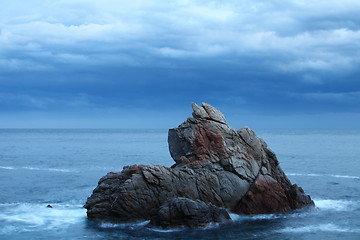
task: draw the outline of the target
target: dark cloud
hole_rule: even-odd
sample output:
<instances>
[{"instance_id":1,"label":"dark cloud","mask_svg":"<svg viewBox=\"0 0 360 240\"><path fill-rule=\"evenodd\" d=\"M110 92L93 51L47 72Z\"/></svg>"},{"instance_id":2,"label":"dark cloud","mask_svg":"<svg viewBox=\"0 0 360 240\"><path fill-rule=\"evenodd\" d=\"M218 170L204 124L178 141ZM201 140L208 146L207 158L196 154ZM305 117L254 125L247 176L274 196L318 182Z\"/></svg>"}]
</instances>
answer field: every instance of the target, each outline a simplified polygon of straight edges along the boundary
<instances>
[{"instance_id":1,"label":"dark cloud","mask_svg":"<svg viewBox=\"0 0 360 240\"><path fill-rule=\"evenodd\" d=\"M150 115L160 111L172 112L176 108L180 113L191 102L207 101L226 110L232 108L238 112L250 115L333 114L357 116L359 112L360 72L360 38L359 17L360 3L348 0L340 2L330 1L251 1L173 1L169 2L147 1L122 1L108 0L100 2L74 1L31 1L31 7L21 1L14 0L1 9L0 56L0 111L4 114L19 114L31 111L44 114L64 113L63 118L100 115L112 117L135 111L139 112L128 116L136 116L147 111Z\"/></svg>"}]
</instances>

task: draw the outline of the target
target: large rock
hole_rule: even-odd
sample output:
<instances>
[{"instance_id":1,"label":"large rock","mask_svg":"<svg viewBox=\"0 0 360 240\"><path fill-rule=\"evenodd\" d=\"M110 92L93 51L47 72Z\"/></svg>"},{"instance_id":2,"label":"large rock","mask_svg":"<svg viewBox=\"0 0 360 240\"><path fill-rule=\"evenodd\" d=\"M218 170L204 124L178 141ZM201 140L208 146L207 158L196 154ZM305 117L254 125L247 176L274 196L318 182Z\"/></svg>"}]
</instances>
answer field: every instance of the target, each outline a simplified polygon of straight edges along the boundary
<instances>
[{"instance_id":1,"label":"large rock","mask_svg":"<svg viewBox=\"0 0 360 240\"><path fill-rule=\"evenodd\" d=\"M297 185L292 185L280 167L275 154L267 147L266 143L249 128L244 128L236 130L227 125L224 115L218 110L208 104L204 103L200 106L193 104L193 116L176 128L169 130L168 140L170 153L175 162L172 167L135 165L124 167L123 172L112 172L101 178L98 185L86 202L87 214L90 219L97 219L117 221L124 221L144 219L150 219L151 213L157 210L169 199L176 197L182 197L198 200L225 208L234 213L243 214L256 214L280 212L286 212L314 204L310 197Z\"/></svg>"}]
</instances>

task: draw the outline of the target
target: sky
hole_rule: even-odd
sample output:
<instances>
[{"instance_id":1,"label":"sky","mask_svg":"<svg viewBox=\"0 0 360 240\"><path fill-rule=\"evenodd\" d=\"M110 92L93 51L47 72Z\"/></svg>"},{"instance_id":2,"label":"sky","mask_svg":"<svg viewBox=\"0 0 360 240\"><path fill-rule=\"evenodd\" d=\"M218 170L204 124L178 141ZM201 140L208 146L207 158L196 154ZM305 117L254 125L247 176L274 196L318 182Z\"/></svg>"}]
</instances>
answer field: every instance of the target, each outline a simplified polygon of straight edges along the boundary
<instances>
[{"instance_id":1,"label":"sky","mask_svg":"<svg viewBox=\"0 0 360 240\"><path fill-rule=\"evenodd\" d=\"M255 129L360 129L360 0L224 0L220 1L182 0L167 1L155 0L104 0L100 1L70 0L2 0L0 11L0 128L174 128L191 115L191 103L207 102L221 110L227 118L230 125L239 128L245 125Z\"/></svg>"}]
</instances>

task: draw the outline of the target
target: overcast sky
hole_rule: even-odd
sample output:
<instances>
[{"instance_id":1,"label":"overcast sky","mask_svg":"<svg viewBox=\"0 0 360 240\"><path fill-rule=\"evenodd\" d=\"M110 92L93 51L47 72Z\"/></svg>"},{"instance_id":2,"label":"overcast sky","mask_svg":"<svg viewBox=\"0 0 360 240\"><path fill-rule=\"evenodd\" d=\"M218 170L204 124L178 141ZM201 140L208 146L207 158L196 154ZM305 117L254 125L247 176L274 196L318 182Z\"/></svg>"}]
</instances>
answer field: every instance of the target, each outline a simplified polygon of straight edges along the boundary
<instances>
[{"instance_id":1,"label":"overcast sky","mask_svg":"<svg viewBox=\"0 0 360 240\"><path fill-rule=\"evenodd\" d=\"M118 128L137 127L164 128L175 127L191 115L191 102L208 102L223 111L233 126L239 128L245 125L255 128L360 128L360 1L356 0L228 0L218 1L104 0L100 1L70 0L4 0L0 10L0 127L113 127Z\"/></svg>"}]
</instances>

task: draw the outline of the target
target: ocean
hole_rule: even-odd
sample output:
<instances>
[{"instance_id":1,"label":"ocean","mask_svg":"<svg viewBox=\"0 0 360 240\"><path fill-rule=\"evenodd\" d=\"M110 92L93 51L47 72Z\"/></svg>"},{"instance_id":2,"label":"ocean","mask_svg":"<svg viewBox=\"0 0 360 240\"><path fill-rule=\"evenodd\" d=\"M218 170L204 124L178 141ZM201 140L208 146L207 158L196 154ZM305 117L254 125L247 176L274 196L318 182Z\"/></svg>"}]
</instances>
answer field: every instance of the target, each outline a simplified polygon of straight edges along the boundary
<instances>
[{"instance_id":1,"label":"ocean","mask_svg":"<svg viewBox=\"0 0 360 240\"><path fill-rule=\"evenodd\" d=\"M344 239L360 239L360 131L319 131L256 131L257 135L265 140L278 157L282 168L293 183L297 183L314 199L316 207L287 214L276 214L245 216L230 214L234 222L227 224L213 224L203 228L191 229L183 228L166 230L159 228L148 227L146 221L117 224L92 222L87 220L86 211L82 206L102 176L111 171L121 171L123 166L135 164L157 164L170 166L174 163L168 152L167 139L167 130L107 130L95 129L91 130L9 129L0 129L0 239L18 240L23 239L91 239L96 240L107 239L240 239L315 239L319 240ZM46 208L50 204L53 208Z\"/></svg>"}]
</instances>

